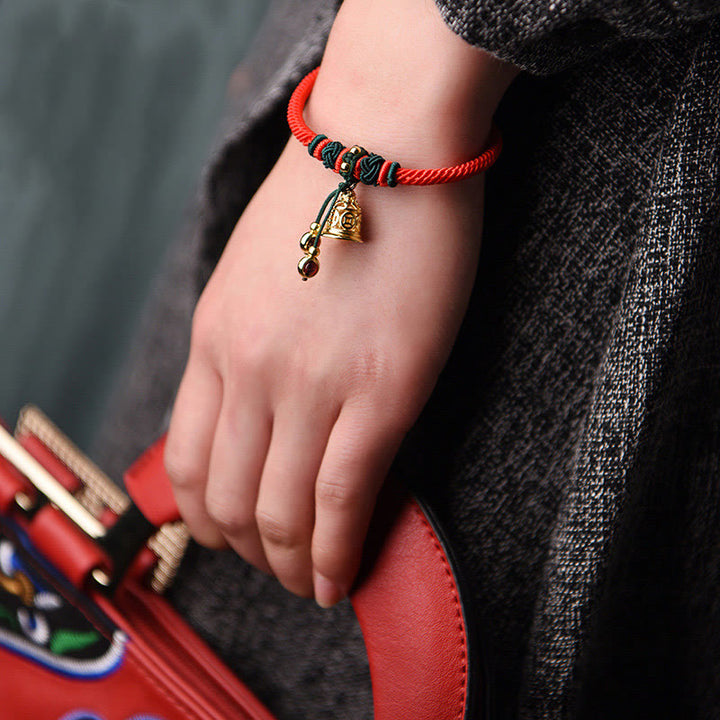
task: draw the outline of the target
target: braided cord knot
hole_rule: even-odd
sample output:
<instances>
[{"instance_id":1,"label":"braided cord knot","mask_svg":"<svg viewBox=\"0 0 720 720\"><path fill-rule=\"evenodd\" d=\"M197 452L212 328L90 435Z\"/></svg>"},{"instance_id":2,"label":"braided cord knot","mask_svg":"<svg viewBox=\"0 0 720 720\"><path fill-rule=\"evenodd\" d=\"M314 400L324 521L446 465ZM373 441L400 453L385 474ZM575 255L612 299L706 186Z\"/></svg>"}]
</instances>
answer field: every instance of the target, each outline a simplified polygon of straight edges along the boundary
<instances>
[{"instance_id":1,"label":"braided cord knot","mask_svg":"<svg viewBox=\"0 0 720 720\"><path fill-rule=\"evenodd\" d=\"M354 181L369 185L393 187L399 184L424 186L458 181L487 170L499 157L502 147L502 138L497 128L493 124L486 148L475 158L451 167L426 169L414 169L404 168L397 162L392 162L375 153L365 153L350 163L351 158L347 158L352 167L352 177ZM329 140L325 135L313 132L306 124L303 118L303 110L320 68L316 68L303 79L292 94L288 107L288 122L292 133L302 144L308 147L309 154L322 162L325 167L342 174L348 182L351 178L346 171L341 172L340 167L348 150L341 142Z\"/></svg>"},{"instance_id":2,"label":"braided cord knot","mask_svg":"<svg viewBox=\"0 0 720 720\"><path fill-rule=\"evenodd\" d=\"M322 148L321 155L322 161L324 166L329 169L334 169L341 152L344 150L344 146L339 141L331 141Z\"/></svg>"}]
</instances>

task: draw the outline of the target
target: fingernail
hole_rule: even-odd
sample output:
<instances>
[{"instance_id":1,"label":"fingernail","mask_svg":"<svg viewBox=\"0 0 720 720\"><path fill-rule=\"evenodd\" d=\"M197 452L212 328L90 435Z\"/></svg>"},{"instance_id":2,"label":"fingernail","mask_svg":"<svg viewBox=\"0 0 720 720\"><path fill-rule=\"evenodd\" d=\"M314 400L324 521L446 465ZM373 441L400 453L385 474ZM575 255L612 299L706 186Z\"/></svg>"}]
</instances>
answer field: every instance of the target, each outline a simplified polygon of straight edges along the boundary
<instances>
[{"instance_id":1,"label":"fingernail","mask_svg":"<svg viewBox=\"0 0 720 720\"><path fill-rule=\"evenodd\" d=\"M344 598L346 593L336 584L319 573L314 571L314 589L315 599L318 605L323 608L330 608Z\"/></svg>"}]
</instances>

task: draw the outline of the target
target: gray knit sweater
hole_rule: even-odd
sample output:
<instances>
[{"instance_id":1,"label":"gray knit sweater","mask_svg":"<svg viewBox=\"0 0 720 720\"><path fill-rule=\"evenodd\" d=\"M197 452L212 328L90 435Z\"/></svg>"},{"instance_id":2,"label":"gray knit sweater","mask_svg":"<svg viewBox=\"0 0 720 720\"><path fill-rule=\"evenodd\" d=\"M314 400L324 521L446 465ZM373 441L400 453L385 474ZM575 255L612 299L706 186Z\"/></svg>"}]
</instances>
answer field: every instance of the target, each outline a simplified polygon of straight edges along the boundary
<instances>
[{"instance_id":1,"label":"gray knit sweater","mask_svg":"<svg viewBox=\"0 0 720 720\"><path fill-rule=\"evenodd\" d=\"M486 639L498 718L547 719L720 717L720 357L720 21L720 6L711 0L482 0L437 0L450 27L468 40L528 69L512 86L497 115L507 149L488 177L485 232L475 292L455 349L433 397L401 451L396 469L425 493L446 526L470 582L474 613ZM179 245L159 286L102 437L102 454L110 468L120 469L159 431L181 375L187 346L189 321L201 279L207 277L243 208L268 171L288 135L282 114L290 89L318 59L336 8L329 0L283 0L274 4L243 75L250 88L239 97L204 183L201 218ZM327 613L291 596L232 556L193 549L171 598L187 618L281 718L371 718L372 714L362 640L348 604Z\"/></svg>"}]
</instances>

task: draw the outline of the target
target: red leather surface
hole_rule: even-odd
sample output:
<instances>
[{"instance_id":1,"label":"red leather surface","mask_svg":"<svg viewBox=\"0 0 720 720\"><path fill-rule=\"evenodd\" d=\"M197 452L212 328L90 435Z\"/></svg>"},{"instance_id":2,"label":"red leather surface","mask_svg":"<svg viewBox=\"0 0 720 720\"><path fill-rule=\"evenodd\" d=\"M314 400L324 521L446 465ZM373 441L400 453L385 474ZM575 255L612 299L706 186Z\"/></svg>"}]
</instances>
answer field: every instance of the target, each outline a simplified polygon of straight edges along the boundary
<instances>
[{"instance_id":1,"label":"red leather surface","mask_svg":"<svg viewBox=\"0 0 720 720\"><path fill-rule=\"evenodd\" d=\"M4 720L54 720L95 717L106 720L273 720L272 716L254 696L222 663L171 608L165 599L140 585L131 574L112 600L98 593L92 595L95 610L86 601L81 612L88 619L97 617L98 606L110 620L94 626L109 640L114 637L113 661L104 661L111 653L104 653L100 671L97 656L92 656L85 670L82 662L56 660L48 666L41 655L49 656L47 642L40 639L31 644L16 631L8 644L6 637L0 637L0 717ZM69 600L72 595L58 583L45 592ZM26 605L22 612L44 612ZM51 630L63 628L61 619ZM49 653L63 653L59 648ZM67 662L74 662L71 672Z\"/></svg>"},{"instance_id":2,"label":"red leather surface","mask_svg":"<svg viewBox=\"0 0 720 720\"><path fill-rule=\"evenodd\" d=\"M162 436L157 442L150 446L126 472L124 476L125 485L134 502L149 521L157 526L180 519L171 484L164 467L164 452L166 437Z\"/></svg>"},{"instance_id":3,"label":"red leather surface","mask_svg":"<svg viewBox=\"0 0 720 720\"><path fill-rule=\"evenodd\" d=\"M1 717L5 720L60 720L72 711L82 710L95 713L104 720L127 720L152 717L161 720L273 720L272 716L235 677L229 678L236 687L227 695L219 690L218 697L207 696L207 677L200 672L189 678L178 672L177 660L159 657L156 647L151 647L143 640L130 637L121 666L104 678L91 680L69 678L45 668L36 662L0 649L0 677ZM219 661L214 658L214 663L220 667ZM236 699L244 694L241 702ZM128 627L124 621L120 627Z\"/></svg>"},{"instance_id":4,"label":"red leather surface","mask_svg":"<svg viewBox=\"0 0 720 720\"><path fill-rule=\"evenodd\" d=\"M380 547L370 548L370 570L350 597L363 631L371 672L376 720L463 720L466 711L468 658L467 635L457 587L447 558L435 533L415 500L405 500L399 512L394 515L389 503L381 497L380 504L387 512L376 517L375 525L383 528L385 535L377 539Z\"/></svg>"},{"instance_id":5,"label":"red leather surface","mask_svg":"<svg viewBox=\"0 0 720 720\"><path fill-rule=\"evenodd\" d=\"M27 525L28 534L39 551L77 587L82 587L91 571L96 568L111 569L109 561L98 545L80 531L69 519L53 506L45 505L35 515Z\"/></svg>"},{"instance_id":6,"label":"red leather surface","mask_svg":"<svg viewBox=\"0 0 720 720\"><path fill-rule=\"evenodd\" d=\"M213 705L220 717L241 720L275 720L270 713L254 695L217 657L165 600L130 578L118 592L114 604L119 614L109 607L105 598L98 598L98 602L121 627L125 625L134 629L135 633L175 674L174 683L181 682L188 688L201 688L206 697L211 698Z\"/></svg>"},{"instance_id":7,"label":"red leather surface","mask_svg":"<svg viewBox=\"0 0 720 720\"><path fill-rule=\"evenodd\" d=\"M35 498L36 493L30 484L23 477L21 473L17 470L8 462L4 458L0 457L0 512L6 514L13 508L15 495L19 492L24 492L31 498Z\"/></svg>"},{"instance_id":8,"label":"red leather surface","mask_svg":"<svg viewBox=\"0 0 720 720\"><path fill-rule=\"evenodd\" d=\"M2 719L7 720L60 720L68 713L79 710L96 713L105 720L129 720L139 715L154 715L160 720L214 720L226 720L217 716L201 715L169 697L140 664L141 659L131 644L121 667L109 676L99 680L79 680L49 671L37 663L4 650L0 654L3 669L0 673L0 696L2 700Z\"/></svg>"},{"instance_id":9,"label":"red leather surface","mask_svg":"<svg viewBox=\"0 0 720 720\"><path fill-rule=\"evenodd\" d=\"M18 439L25 449L69 491L73 493L77 492L81 486L81 482L77 476L49 449L36 437L32 435L25 435Z\"/></svg>"}]
</instances>

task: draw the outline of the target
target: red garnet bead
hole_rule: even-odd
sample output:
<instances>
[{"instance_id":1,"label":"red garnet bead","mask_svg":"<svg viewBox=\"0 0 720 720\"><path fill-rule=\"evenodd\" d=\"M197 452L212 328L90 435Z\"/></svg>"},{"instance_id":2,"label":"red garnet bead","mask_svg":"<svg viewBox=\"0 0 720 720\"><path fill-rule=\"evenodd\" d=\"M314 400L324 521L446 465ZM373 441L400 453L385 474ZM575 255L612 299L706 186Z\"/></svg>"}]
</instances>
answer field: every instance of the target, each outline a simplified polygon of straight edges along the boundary
<instances>
[{"instance_id":1,"label":"red garnet bead","mask_svg":"<svg viewBox=\"0 0 720 720\"><path fill-rule=\"evenodd\" d=\"M304 280L314 277L317 273L319 269L319 261L314 257L306 256L301 259L298 264L298 271Z\"/></svg>"}]
</instances>

